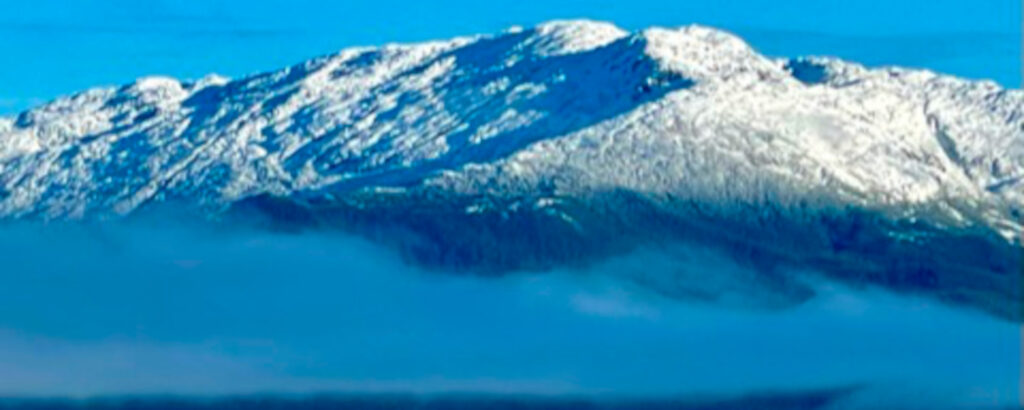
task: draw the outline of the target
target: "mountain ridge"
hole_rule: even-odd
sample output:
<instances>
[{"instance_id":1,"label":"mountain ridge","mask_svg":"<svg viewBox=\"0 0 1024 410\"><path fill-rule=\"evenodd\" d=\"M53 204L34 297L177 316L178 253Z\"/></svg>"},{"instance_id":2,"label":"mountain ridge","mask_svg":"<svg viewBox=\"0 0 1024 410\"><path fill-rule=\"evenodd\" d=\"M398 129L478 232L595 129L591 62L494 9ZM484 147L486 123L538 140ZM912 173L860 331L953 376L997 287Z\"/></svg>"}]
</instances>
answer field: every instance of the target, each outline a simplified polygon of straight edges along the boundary
<instances>
[{"instance_id":1,"label":"mountain ridge","mask_svg":"<svg viewBox=\"0 0 1024 410\"><path fill-rule=\"evenodd\" d=\"M730 33L698 25L627 32L608 23L558 20L529 29L515 28L497 34L415 44L348 49L279 70L231 80L213 75L190 83L164 77L146 77L124 87L91 89L0 120L0 217L11 219L75 220L122 218L148 206L181 202L214 219L254 209L275 218L292 215L300 225L334 226L394 242L420 262L495 270L540 269L674 239L717 245L757 266L802 265L983 308L1005 317L1021 317L1014 300L1024 194L1024 92L898 66L872 69L831 57L768 58ZM405 232L395 241L367 231ZM876 265L855 273L858 257ZM960 248L960 258L935 252Z\"/></svg>"}]
</instances>

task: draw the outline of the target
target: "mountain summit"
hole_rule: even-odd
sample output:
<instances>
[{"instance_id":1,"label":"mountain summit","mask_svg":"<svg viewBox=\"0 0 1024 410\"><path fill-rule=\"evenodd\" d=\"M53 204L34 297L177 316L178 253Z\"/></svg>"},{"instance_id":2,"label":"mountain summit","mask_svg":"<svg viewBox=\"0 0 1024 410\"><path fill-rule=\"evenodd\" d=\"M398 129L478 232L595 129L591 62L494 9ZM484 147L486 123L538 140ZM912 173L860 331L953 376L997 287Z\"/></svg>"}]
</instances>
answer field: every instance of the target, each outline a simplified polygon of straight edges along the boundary
<instances>
[{"instance_id":1,"label":"mountain summit","mask_svg":"<svg viewBox=\"0 0 1024 410\"><path fill-rule=\"evenodd\" d=\"M7 219L79 220L121 218L164 203L181 203L212 219L260 220L276 226L342 229L394 245L414 262L494 272L582 263L644 247L684 242L721 250L778 282L784 267L808 267L847 281L872 283L984 309L1000 316L1021 319L1018 299L1024 183L1024 92L924 71L892 67L873 69L831 58L774 58L763 56L737 36L707 27L653 28L631 33L604 22L558 21L496 34L417 44L348 49L280 70L232 80L212 75L194 82L152 76L121 87L91 89L0 120L0 216Z\"/></svg>"}]
</instances>

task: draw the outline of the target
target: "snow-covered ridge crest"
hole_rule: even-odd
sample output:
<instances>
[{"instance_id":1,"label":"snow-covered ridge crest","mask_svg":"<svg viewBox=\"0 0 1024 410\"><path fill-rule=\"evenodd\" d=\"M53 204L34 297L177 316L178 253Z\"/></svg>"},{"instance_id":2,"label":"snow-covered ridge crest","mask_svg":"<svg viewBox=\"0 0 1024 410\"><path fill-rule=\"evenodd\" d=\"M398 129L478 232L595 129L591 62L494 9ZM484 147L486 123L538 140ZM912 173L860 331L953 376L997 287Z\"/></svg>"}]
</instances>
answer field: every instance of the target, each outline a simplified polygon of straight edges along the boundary
<instances>
[{"instance_id":1,"label":"snow-covered ridge crest","mask_svg":"<svg viewBox=\"0 0 1024 410\"><path fill-rule=\"evenodd\" d=\"M581 20L548 22L532 29L419 44L350 49L281 70L233 80L213 76L188 83L165 77L146 77L124 87L95 89L59 99L0 123L0 155L5 165L0 213L77 216L111 207L114 198L54 187L54 172L79 189L136 194L138 190L123 186L123 175L110 175L114 146L134 140L148 149L129 152L153 179L169 178L168 167L200 176L217 166L229 180L215 185L190 177L189 189L203 191L202 201L227 202L274 187L278 191L314 189L382 172L409 168L549 120L554 113L577 125L545 126L497 157L458 158L402 180L423 179L467 165L502 161L522 148L520 155L577 139L570 131L596 132L660 107L666 120L685 123L691 115L715 113L718 123L748 108L722 105L735 98L766 103L751 107L749 127L792 136L821 167L851 188L879 185L888 202L921 202L952 194L985 204L1004 200L1005 216L1022 200L1019 179L1024 176L1020 92L920 71L891 68L873 70L834 59L817 58L781 60L764 57L735 35L703 26L647 29L631 34L608 23ZM917 159L891 175L873 175L832 163L845 154L897 159L881 152L872 155L870 147L888 141L905 146L902 153ZM551 106L555 101L576 102L586 90L617 82L623 85L609 93L591 92L587 97L622 101L623 87L640 86L639 99L605 113L580 112L587 105ZM177 194L186 181L173 180L150 194ZM694 139L683 130L661 130L674 138ZM89 167L52 166L57 158ZM631 59L655 64L637 72ZM191 151L177 160L166 161L169 152ZM903 187L884 184L906 177ZM1012 226L1012 217L1004 217L1002 223Z\"/></svg>"},{"instance_id":2,"label":"snow-covered ridge crest","mask_svg":"<svg viewBox=\"0 0 1024 410\"><path fill-rule=\"evenodd\" d=\"M734 34L706 27L653 28L629 33L605 22L557 21L531 28L417 44L353 48L274 71L231 80L214 75L194 82L151 76L122 87L99 88L64 97L0 122L0 218L80 219L118 217L167 202L183 203L211 216L225 215L252 201L275 197L272 205L317 215L302 220L331 221L356 231L384 222L411 231L431 248L416 257L447 263L510 263L475 249L488 232L535 254L505 268L548 267L554 257L526 238L543 237L574 249L566 255L590 255L624 249L651 238L675 235L736 244L738 237L781 237L767 242L805 241L823 246L818 255L794 257L770 246L756 252L834 267L854 258L876 258L879 275L904 275L932 287L933 275L945 284L973 275L994 275L975 282L1010 288L1007 270L1019 253L1024 194L1024 94L983 81L970 81L926 71L890 67L873 69L831 58L767 58ZM958 269L925 251L967 244L980 250ZM921 252L912 268L893 261L892 252ZM888 244L885 253L871 247Z\"/></svg>"},{"instance_id":3,"label":"snow-covered ridge crest","mask_svg":"<svg viewBox=\"0 0 1024 410\"><path fill-rule=\"evenodd\" d=\"M538 55L554 55L574 53L591 50L603 46L627 36L629 33L609 23L583 20L558 20L541 24L534 29L535 34L534 39L538 44L534 47Z\"/></svg>"},{"instance_id":4,"label":"snow-covered ridge crest","mask_svg":"<svg viewBox=\"0 0 1024 410\"><path fill-rule=\"evenodd\" d=\"M660 28L645 29L641 34L648 44L646 52L664 65L666 69L676 71L690 78L704 80L729 78L746 75L754 75L756 80L763 81L765 76L786 77L771 60L759 54L747 43L733 34L701 25L692 25L674 29Z\"/></svg>"}]
</instances>

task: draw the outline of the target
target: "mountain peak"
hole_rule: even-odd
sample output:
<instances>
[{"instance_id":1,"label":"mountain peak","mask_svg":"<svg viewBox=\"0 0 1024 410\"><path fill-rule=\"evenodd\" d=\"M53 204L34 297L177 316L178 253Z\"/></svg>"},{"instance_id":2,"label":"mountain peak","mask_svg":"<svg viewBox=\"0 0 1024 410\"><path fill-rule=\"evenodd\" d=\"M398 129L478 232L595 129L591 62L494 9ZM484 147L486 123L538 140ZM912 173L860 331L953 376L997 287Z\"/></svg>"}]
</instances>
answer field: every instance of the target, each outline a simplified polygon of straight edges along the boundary
<instances>
[{"instance_id":1,"label":"mountain peak","mask_svg":"<svg viewBox=\"0 0 1024 410\"><path fill-rule=\"evenodd\" d=\"M163 105L174 103L179 101L187 95L188 91L178 79L163 76L149 76L140 78L120 91L123 96L136 99L142 104Z\"/></svg>"},{"instance_id":2,"label":"mountain peak","mask_svg":"<svg viewBox=\"0 0 1024 410\"><path fill-rule=\"evenodd\" d=\"M588 20L554 20L537 25L534 30L538 36L542 39L537 50L539 54L556 55L585 51L604 46L614 41L627 36L629 33L610 23Z\"/></svg>"},{"instance_id":3,"label":"mountain peak","mask_svg":"<svg viewBox=\"0 0 1024 410\"><path fill-rule=\"evenodd\" d=\"M166 90L177 91L182 89L181 84L177 79L164 76L146 76L138 79L128 87L128 90L135 92L142 93L157 90Z\"/></svg>"},{"instance_id":4,"label":"mountain peak","mask_svg":"<svg viewBox=\"0 0 1024 410\"><path fill-rule=\"evenodd\" d=\"M777 64L756 52L749 44L737 36L722 30L700 25L689 25L676 28L667 28L655 27L644 30L640 33L647 43L647 54L659 61L665 68L696 80L733 79L738 76L748 76L751 81L762 81L767 77L782 77L783 75Z\"/></svg>"},{"instance_id":5,"label":"mountain peak","mask_svg":"<svg viewBox=\"0 0 1024 410\"><path fill-rule=\"evenodd\" d=\"M923 179L904 167L892 167L895 176L872 180L868 175L882 169L843 171L858 164L820 164L849 186L873 187L889 196L903 197L954 190L1017 197L1023 160L1013 155L1022 150L1014 125L1017 99L993 98L1002 91L912 70L873 70L831 59L770 60L731 33L700 25L647 29L631 34L609 23L584 20L561 20L499 34L417 44L354 48L272 72L232 80L213 76L185 84L168 77L144 77L120 89L100 88L59 99L0 124L0 157L9 162L0 183L7 192L24 194L23 201L0 200L0 214L51 210L60 216L75 196L50 194L64 189L51 184L73 178L74 186L113 190L138 200L178 186L214 190L202 200L232 201L238 196L270 189L314 190L326 187L353 189L380 184L408 183L473 164L493 164L527 152L603 124L624 122L651 106L683 104L678 110L655 114L672 123L685 123L702 110L718 109L719 99L768 102L745 113L753 122L736 127L758 129L760 133L804 132L797 144L820 140L828 143L804 154L821 161L833 148L848 156L853 148L833 136L847 134L846 127L877 129L877 137L859 130L848 139L881 146L886 135L911 135L916 146L904 148L930 161L920 164L933 179ZM125 189L110 156L117 150L147 166L151 183ZM1006 113L986 124L989 144L974 136L974 126L961 119L966 112ZM54 161L59 158L88 165L79 169L27 168L34 161ZM81 192L87 206L75 209L108 208L118 195L102 196ZM205 175L215 165L233 184L207 184ZM745 105L735 104L714 115L717 122L736 116ZM773 121L804 112L782 130ZM177 170L181 166L198 174L186 184ZM835 83L832 91L808 89L821 81ZM890 191L903 176L907 184L898 193ZM683 131L667 131L665 138L685 138ZM919 119L925 107L944 110ZM870 106L861 104L868 96L883 102ZM951 167L970 168L947 178ZM55 179L42 169L68 174ZM916 108L897 105L898 101L922 105ZM154 181L176 175L175 183ZM898 115L906 124L884 120ZM625 148L636 141L614 143Z\"/></svg>"}]
</instances>

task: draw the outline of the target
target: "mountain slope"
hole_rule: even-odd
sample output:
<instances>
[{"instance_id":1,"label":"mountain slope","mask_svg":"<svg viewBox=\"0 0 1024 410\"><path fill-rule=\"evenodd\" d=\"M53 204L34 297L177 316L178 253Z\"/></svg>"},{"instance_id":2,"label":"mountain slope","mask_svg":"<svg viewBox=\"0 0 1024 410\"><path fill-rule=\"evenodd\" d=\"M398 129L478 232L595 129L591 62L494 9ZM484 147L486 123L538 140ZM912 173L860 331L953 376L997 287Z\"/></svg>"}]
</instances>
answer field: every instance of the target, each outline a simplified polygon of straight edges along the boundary
<instances>
[{"instance_id":1,"label":"mountain slope","mask_svg":"<svg viewBox=\"0 0 1024 410\"><path fill-rule=\"evenodd\" d=\"M1024 201L1024 93L987 82L971 82L926 71L895 68L872 69L830 58L773 59L761 55L732 34L698 26L628 33L604 22L562 21L498 34L419 44L350 49L274 72L233 80L212 76L191 83L153 76L119 88L98 88L58 100L0 122L0 215L10 219L101 219L125 216L162 203L183 203L209 216L252 220L254 211L280 225L318 225L358 232L395 245L417 262L487 271L538 269L586 261L648 245L683 242L716 248L752 266L783 289L796 287L779 273L780 266L812 267L844 280L877 283L980 307L1005 317L1021 318L1016 297L1020 273L1020 214Z\"/></svg>"}]
</instances>

